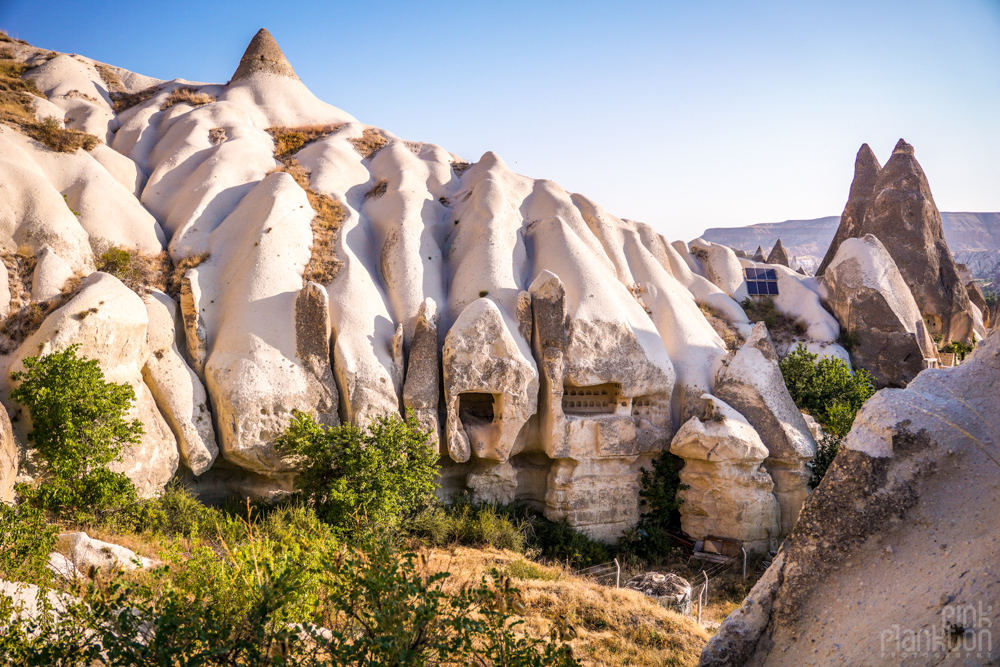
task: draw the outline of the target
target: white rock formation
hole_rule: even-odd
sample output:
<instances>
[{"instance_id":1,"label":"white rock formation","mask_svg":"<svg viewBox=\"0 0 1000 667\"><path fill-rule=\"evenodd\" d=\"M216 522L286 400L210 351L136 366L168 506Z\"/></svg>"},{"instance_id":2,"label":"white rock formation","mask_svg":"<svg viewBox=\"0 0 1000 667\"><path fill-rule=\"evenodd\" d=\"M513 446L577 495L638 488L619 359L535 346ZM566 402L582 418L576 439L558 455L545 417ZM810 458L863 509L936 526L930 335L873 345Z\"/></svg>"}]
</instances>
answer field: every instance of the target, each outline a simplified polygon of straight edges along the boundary
<instances>
[{"instance_id":1,"label":"white rock formation","mask_svg":"<svg viewBox=\"0 0 1000 667\"><path fill-rule=\"evenodd\" d=\"M729 249L702 242L670 244L647 225L615 217L582 195L515 173L493 152L470 165L435 144L407 142L316 99L299 80L269 33L255 35L230 83L224 85L155 80L79 57L36 58L31 76L50 97L35 113L57 113L67 126L95 133L106 142L89 153L56 154L8 127L0 128L0 247L11 254L20 248L37 261L30 288L33 302L53 298L95 269L94 253L114 244L151 256L167 248L172 261L189 267L181 278L178 303L155 289L141 299L109 275L85 277L81 293L53 313L0 366L4 374L30 355L81 342L81 354L98 358L109 379L132 384L147 435L122 465L146 496L158 492L182 463L189 483L212 497L236 489L268 496L291 489L291 466L273 448L295 409L311 412L326 424L366 425L372 418L412 409L442 455L442 481L449 491L466 490L480 500L525 501L598 537L611 539L638 520L639 468L668 448L678 426L700 410L701 396L715 391L730 352L703 311L749 337L752 328L736 300L745 297L740 262ZM818 300L801 276L790 286L791 310ZM809 450L770 445L770 459L795 467ZM108 87L147 98L116 115ZM275 137L300 132L305 143L291 154L276 155ZM27 280L13 274L0 284L0 305L11 311L11 291ZM207 98L202 105L165 103L182 86ZM817 313L807 313L824 345L837 337ZM779 500L794 492L776 478ZM336 214L315 218L317 201ZM17 436L22 441L29 421L19 420Z\"/></svg>"},{"instance_id":2,"label":"white rock formation","mask_svg":"<svg viewBox=\"0 0 1000 667\"><path fill-rule=\"evenodd\" d=\"M743 541L748 550L766 552L775 545L779 531L780 507L773 493L774 483L762 464L769 453L755 430L741 414L714 396L704 394L704 414L690 418L678 431L671 444L670 452L684 459L684 465L680 473L680 482L688 487L677 494L684 501L680 508L682 529L690 536L699 539L709 536L729 538Z\"/></svg>"},{"instance_id":3,"label":"white rock formation","mask_svg":"<svg viewBox=\"0 0 1000 667\"><path fill-rule=\"evenodd\" d=\"M57 545L79 572L91 577L98 572L107 573L115 570L128 571L151 568L156 564L153 560L140 556L122 546L90 538L85 532L61 533L57 538Z\"/></svg>"},{"instance_id":4,"label":"white rock formation","mask_svg":"<svg viewBox=\"0 0 1000 667\"><path fill-rule=\"evenodd\" d=\"M758 433L768 451L765 465L774 482L774 494L781 508L780 535L787 535L794 525L807 495L810 471L806 464L816 455L816 444L801 413L792 400L785 386L778 363L778 358L763 323L757 323L752 334L721 373L714 394L742 414Z\"/></svg>"}]
</instances>

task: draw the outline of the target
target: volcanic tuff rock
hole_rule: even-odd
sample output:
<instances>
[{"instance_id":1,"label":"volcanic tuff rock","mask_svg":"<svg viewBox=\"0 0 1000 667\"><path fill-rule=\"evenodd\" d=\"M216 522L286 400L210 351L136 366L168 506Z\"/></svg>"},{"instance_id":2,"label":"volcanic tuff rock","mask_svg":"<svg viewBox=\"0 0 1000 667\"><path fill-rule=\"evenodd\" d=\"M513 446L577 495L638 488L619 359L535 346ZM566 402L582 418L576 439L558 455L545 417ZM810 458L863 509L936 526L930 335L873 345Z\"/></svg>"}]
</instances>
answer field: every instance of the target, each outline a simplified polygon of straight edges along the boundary
<instances>
[{"instance_id":1,"label":"volcanic tuff rock","mask_svg":"<svg viewBox=\"0 0 1000 667\"><path fill-rule=\"evenodd\" d=\"M871 234L880 240L889 252L910 289L932 334L941 334L947 342L954 340L972 342L974 322L968 295L957 271L955 263L944 237L941 216L934 202L926 176L914 156L913 147L900 138L887 164L882 169L866 144L862 146L856 161L855 176L837 235L817 273L822 274L831 262L843 240Z\"/></svg>"},{"instance_id":2,"label":"volcanic tuff rock","mask_svg":"<svg viewBox=\"0 0 1000 667\"><path fill-rule=\"evenodd\" d=\"M289 490L293 466L273 449L296 409L309 412L325 424L358 424L410 408L434 435L445 491L469 491L478 501L526 501L594 536L611 539L639 520L639 470L667 448L679 425L702 413L703 397L725 384L735 397L746 383L745 417L758 427L776 472L777 497L789 524L801 500L794 472L812 453L784 412L790 402L773 361L744 363L747 349L725 364L752 326L734 298L746 297L742 262L730 249L703 243L668 242L647 225L615 217L582 195L515 173L493 152L471 165L434 144L404 141L315 98L296 75L267 30L260 31L227 85L155 80L72 55L46 59L42 51L17 45L15 56L39 65L27 74L53 95L68 127L91 131L108 142L89 153L56 154L11 128L0 128L0 241L12 267L0 285L0 303L13 315L47 297L54 309L28 338L2 341L11 352L0 359L4 375L25 357L82 342L81 353L99 359L108 379L133 385L146 434L121 465L147 496L159 491L175 471L207 498L234 492L271 496ZM179 288L179 301L147 285L139 297L112 275L94 272L96 254L113 245L150 257L166 249L178 272L152 281ZM783 294L778 305L806 320L810 341L835 350L837 322L821 308L815 281L778 265ZM215 101L165 104L181 86ZM136 94L137 104L116 114L111 92ZM8 483L11 457L0 452L0 493ZM307 139L289 155L275 153L298 135ZM29 419L18 419L15 436L23 443ZM771 384L766 389L746 374L759 373ZM8 380L0 396L13 411ZM65 97L75 88L94 98Z\"/></svg>"},{"instance_id":3,"label":"volcanic tuff rock","mask_svg":"<svg viewBox=\"0 0 1000 667\"><path fill-rule=\"evenodd\" d=\"M689 535L725 537L743 541L748 550L768 552L779 533L780 506L772 493L774 484L768 473L761 465L769 453L757 432L741 414L715 397L704 394L705 412L700 416L693 417L680 428L671 443L670 452L684 459L684 465L680 473L680 483L686 486L677 495L683 502L680 508L682 529Z\"/></svg>"},{"instance_id":4,"label":"volcanic tuff rock","mask_svg":"<svg viewBox=\"0 0 1000 667\"><path fill-rule=\"evenodd\" d=\"M801 507L808 493L809 470L807 464L816 455L816 444L803 417L786 390L778 363L778 359L764 323L757 323L751 335L720 374L715 391L717 397L743 415L758 433L769 453L764 463L774 482L774 493L780 507L780 535L788 534L795 524Z\"/></svg>"},{"instance_id":5,"label":"volcanic tuff rock","mask_svg":"<svg viewBox=\"0 0 1000 667\"><path fill-rule=\"evenodd\" d=\"M790 266L788 254L780 238L778 239L772 248L767 258L766 263L771 264L777 264L788 267Z\"/></svg>"},{"instance_id":6,"label":"volcanic tuff rock","mask_svg":"<svg viewBox=\"0 0 1000 667\"><path fill-rule=\"evenodd\" d=\"M996 575L996 508L1000 502L1000 449L995 415L1000 411L1000 333L993 331L958 368L926 370L904 389L883 389L864 405L821 485L808 497L798 523L769 569L738 610L728 617L703 651L701 666L802 665L804 654L817 664L871 664L872 656L893 656L894 663L909 651L905 664L924 665L951 664L978 665L995 663L995 635L991 635L993 658L984 650L995 612L1000 606L1000 580ZM936 638L925 652L914 653L906 638L920 632ZM956 624L965 648L948 645Z\"/></svg>"},{"instance_id":7,"label":"volcanic tuff rock","mask_svg":"<svg viewBox=\"0 0 1000 667\"><path fill-rule=\"evenodd\" d=\"M826 303L850 335L856 339L851 348L852 361L872 374L877 386L903 387L925 368L925 359L936 359L936 347L928 332L916 303L895 263L885 247L875 236L868 234L863 237L845 239L822 278Z\"/></svg>"}]
</instances>

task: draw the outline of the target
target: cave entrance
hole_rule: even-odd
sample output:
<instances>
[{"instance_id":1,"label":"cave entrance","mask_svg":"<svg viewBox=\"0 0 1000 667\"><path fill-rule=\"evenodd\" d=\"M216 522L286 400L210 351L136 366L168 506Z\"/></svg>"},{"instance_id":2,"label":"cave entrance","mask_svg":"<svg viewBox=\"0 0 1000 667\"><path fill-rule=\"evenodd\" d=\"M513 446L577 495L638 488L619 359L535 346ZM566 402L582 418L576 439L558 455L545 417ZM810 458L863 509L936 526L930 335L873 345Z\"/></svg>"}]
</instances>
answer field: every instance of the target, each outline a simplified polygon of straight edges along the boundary
<instances>
[{"instance_id":1,"label":"cave entrance","mask_svg":"<svg viewBox=\"0 0 1000 667\"><path fill-rule=\"evenodd\" d=\"M496 400L494 394L474 392L476 393L463 393L459 395L459 406L458 411L460 420L467 426L493 423L496 415L495 406Z\"/></svg>"}]
</instances>

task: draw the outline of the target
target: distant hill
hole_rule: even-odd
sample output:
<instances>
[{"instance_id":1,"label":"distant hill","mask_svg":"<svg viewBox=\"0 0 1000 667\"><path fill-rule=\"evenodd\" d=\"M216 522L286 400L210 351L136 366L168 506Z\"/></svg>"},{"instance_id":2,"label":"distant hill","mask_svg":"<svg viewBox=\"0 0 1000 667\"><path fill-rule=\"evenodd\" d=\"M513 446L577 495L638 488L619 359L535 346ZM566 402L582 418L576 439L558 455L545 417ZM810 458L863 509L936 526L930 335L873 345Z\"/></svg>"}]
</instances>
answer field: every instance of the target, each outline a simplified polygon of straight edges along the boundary
<instances>
[{"instance_id":1,"label":"distant hill","mask_svg":"<svg viewBox=\"0 0 1000 667\"><path fill-rule=\"evenodd\" d=\"M766 254L779 238L798 264L812 273L819 264L834 236L841 216L828 216L823 218L757 224L741 227L707 229L702 236L705 240L726 245L753 253L759 245L763 247ZM975 278L991 281L1000 281L1000 213L941 212L946 239L957 262L967 266Z\"/></svg>"}]
</instances>

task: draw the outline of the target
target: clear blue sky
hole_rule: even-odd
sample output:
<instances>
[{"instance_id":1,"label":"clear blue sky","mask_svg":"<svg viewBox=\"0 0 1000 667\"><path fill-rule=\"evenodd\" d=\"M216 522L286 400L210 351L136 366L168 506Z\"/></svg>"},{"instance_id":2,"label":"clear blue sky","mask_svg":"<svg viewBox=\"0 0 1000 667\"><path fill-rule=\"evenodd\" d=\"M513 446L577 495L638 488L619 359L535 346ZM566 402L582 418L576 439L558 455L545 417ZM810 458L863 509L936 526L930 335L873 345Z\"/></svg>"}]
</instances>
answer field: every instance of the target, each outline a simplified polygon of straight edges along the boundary
<instances>
[{"instance_id":1,"label":"clear blue sky","mask_svg":"<svg viewBox=\"0 0 1000 667\"><path fill-rule=\"evenodd\" d=\"M693 239L705 228L840 214L846 199L857 149L867 141L883 163L900 136L913 143L941 210L1000 211L1000 0L781 2L489 2L220 2L183 0L127 2L0 0L0 27L39 46L84 55L156 77L225 82L232 74L248 41L260 26L269 28L304 82L321 98L405 139L435 142L471 161L493 149L521 174L555 180L569 190L584 193L617 215L649 222L671 238Z\"/></svg>"}]
</instances>

